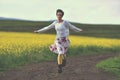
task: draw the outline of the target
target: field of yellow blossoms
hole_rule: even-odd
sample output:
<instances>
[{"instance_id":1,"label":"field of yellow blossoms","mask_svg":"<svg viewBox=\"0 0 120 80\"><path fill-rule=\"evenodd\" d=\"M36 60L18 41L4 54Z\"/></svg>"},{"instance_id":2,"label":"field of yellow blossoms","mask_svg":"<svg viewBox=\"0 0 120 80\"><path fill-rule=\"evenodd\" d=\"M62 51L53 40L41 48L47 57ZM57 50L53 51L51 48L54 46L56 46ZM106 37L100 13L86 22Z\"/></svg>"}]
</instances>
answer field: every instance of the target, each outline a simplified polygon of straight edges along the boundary
<instances>
[{"instance_id":1,"label":"field of yellow blossoms","mask_svg":"<svg viewBox=\"0 0 120 80\"><path fill-rule=\"evenodd\" d=\"M55 57L54 56L54 55L49 53L52 53L49 50L48 46L53 43L56 36L51 34L29 33L21 32L0 32L0 66L0 70L8 69L7 68L16 66L23 65L27 63L35 62L39 62L45 60L50 60ZM69 37L71 43L70 47L70 51L74 54L74 52L82 53L83 50L87 51L89 49L88 53L90 50L92 53L92 49L95 50L99 50L99 52L103 50L111 50L108 52L112 51L117 52L119 51L120 53L119 47L120 49L120 39L101 38L91 37L75 36L71 35ZM76 47L79 47L75 49L72 49ZM88 45L89 47L89 48L87 47ZM102 48L100 49L98 48Z\"/></svg>"}]
</instances>

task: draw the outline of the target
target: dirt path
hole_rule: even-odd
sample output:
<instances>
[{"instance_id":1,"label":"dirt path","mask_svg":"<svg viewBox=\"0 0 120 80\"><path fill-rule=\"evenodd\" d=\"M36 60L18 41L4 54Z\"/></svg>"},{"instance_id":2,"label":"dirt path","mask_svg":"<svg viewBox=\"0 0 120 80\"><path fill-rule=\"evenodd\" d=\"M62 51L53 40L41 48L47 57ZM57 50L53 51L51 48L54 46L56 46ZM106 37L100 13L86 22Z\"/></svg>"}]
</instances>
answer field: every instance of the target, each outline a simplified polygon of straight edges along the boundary
<instances>
[{"instance_id":1,"label":"dirt path","mask_svg":"<svg viewBox=\"0 0 120 80\"><path fill-rule=\"evenodd\" d=\"M104 71L100 69L98 69L95 67L96 63L97 63L102 60L112 57L116 56L118 54L112 53L108 53L110 54L99 54L91 55L87 56L89 55L84 55L70 58L70 56L67 60L67 64L66 67L63 68L63 73L59 74L58 72L57 74L57 66L56 61L52 61L40 63L36 63L27 65L20 68L21 69L16 69L12 70L14 69L5 72L5 73L0 75L0 80L116 80L116 77L110 73Z\"/></svg>"}]
</instances>

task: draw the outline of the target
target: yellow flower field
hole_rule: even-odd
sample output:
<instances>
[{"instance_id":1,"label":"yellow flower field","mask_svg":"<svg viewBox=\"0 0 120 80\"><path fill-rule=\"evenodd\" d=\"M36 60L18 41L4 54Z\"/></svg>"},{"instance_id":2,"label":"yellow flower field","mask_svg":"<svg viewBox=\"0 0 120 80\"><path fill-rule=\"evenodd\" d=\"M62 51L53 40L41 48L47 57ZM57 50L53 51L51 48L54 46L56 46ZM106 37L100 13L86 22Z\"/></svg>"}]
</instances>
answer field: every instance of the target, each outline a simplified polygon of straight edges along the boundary
<instances>
[{"instance_id":1,"label":"yellow flower field","mask_svg":"<svg viewBox=\"0 0 120 80\"><path fill-rule=\"evenodd\" d=\"M48 46L49 48L49 45L54 43L54 40L56 36L51 34L46 34L26 33L20 32L22 33L16 32L0 32L0 66L0 70L9 69L11 67L13 67L26 64L26 63L39 62L45 60L50 60L54 58L54 57L50 52ZM80 53L80 55L83 51L85 53L93 52L97 50L97 52L99 51L108 50L110 52L109 50L116 51L114 52L120 51L119 49L120 47L120 40L118 39L99 38L92 37L76 36L70 35L69 38L71 43L70 48L71 46L70 50L72 50L69 52L74 54Z\"/></svg>"},{"instance_id":2,"label":"yellow flower field","mask_svg":"<svg viewBox=\"0 0 120 80\"><path fill-rule=\"evenodd\" d=\"M49 45L53 43L55 38L55 35L44 34L40 34L39 32L39 34L33 33L34 34L30 33L26 33L10 32L0 32L0 52L2 52L1 50L7 51L8 49L9 51L14 50L20 52L27 48L28 49L32 49L34 47L41 47ZM71 46L77 46L81 45L82 46L86 46L90 45L97 46L107 47L120 46L120 41L119 39L115 39L99 38L91 37L75 36L71 36L70 34L69 38L71 43Z\"/></svg>"}]
</instances>

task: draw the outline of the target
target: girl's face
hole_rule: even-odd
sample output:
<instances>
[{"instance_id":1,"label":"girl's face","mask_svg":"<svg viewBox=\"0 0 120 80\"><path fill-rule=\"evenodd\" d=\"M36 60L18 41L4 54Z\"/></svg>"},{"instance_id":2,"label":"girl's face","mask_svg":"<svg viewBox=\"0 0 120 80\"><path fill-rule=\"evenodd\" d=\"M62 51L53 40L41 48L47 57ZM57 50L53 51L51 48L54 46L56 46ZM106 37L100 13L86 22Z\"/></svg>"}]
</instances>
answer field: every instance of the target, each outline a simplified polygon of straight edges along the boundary
<instances>
[{"instance_id":1,"label":"girl's face","mask_svg":"<svg viewBox=\"0 0 120 80\"><path fill-rule=\"evenodd\" d=\"M61 12L58 12L56 15L58 19L62 19L62 17L63 17Z\"/></svg>"}]
</instances>

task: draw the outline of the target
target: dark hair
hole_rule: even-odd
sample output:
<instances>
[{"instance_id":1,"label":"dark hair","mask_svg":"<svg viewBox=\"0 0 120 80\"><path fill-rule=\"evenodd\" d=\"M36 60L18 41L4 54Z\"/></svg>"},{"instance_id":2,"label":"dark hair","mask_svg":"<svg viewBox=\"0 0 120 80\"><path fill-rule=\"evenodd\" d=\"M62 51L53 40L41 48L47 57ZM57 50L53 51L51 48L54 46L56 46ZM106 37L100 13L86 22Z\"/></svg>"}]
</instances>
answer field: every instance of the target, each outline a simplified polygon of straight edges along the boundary
<instances>
[{"instance_id":1,"label":"dark hair","mask_svg":"<svg viewBox=\"0 0 120 80\"><path fill-rule=\"evenodd\" d=\"M64 11L60 9L57 9L56 12L56 16L58 12L61 12L63 17L64 15Z\"/></svg>"}]
</instances>

